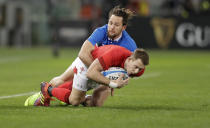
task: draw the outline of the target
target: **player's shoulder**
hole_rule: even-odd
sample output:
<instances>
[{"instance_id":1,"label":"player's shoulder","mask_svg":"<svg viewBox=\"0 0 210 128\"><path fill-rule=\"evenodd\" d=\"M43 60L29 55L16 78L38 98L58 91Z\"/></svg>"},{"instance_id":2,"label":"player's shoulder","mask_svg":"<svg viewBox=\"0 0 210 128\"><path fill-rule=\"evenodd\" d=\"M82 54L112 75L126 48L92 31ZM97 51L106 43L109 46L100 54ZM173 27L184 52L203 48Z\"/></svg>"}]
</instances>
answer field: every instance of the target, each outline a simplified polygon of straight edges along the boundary
<instances>
[{"instance_id":1,"label":"player's shoulder","mask_svg":"<svg viewBox=\"0 0 210 128\"><path fill-rule=\"evenodd\" d=\"M98 30L96 31L101 31L106 32L107 30L107 24L104 25L95 29L95 31Z\"/></svg>"},{"instance_id":2,"label":"player's shoulder","mask_svg":"<svg viewBox=\"0 0 210 128\"><path fill-rule=\"evenodd\" d=\"M135 42L132 37L128 34L126 30L125 29L122 33L123 36L125 40L133 42Z\"/></svg>"},{"instance_id":3,"label":"player's shoulder","mask_svg":"<svg viewBox=\"0 0 210 128\"><path fill-rule=\"evenodd\" d=\"M127 49L128 49L133 52L137 47L136 43L132 37L125 31L123 31L123 40L122 38L123 45L125 45Z\"/></svg>"}]
</instances>

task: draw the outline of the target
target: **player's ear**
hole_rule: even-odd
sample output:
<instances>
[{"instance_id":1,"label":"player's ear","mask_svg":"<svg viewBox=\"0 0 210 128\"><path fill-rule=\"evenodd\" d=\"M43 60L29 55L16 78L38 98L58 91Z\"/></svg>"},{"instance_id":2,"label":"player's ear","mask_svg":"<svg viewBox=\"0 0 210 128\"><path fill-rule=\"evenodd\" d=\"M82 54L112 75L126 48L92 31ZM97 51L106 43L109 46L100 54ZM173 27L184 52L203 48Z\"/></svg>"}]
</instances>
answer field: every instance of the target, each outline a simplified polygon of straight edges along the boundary
<instances>
[{"instance_id":1,"label":"player's ear","mask_svg":"<svg viewBox=\"0 0 210 128\"><path fill-rule=\"evenodd\" d=\"M129 58L128 56L128 60L129 62L133 60L134 59L130 56Z\"/></svg>"},{"instance_id":2,"label":"player's ear","mask_svg":"<svg viewBox=\"0 0 210 128\"><path fill-rule=\"evenodd\" d=\"M127 27L127 25L123 25L123 29L124 31Z\"/></svg>"}]
</instances>

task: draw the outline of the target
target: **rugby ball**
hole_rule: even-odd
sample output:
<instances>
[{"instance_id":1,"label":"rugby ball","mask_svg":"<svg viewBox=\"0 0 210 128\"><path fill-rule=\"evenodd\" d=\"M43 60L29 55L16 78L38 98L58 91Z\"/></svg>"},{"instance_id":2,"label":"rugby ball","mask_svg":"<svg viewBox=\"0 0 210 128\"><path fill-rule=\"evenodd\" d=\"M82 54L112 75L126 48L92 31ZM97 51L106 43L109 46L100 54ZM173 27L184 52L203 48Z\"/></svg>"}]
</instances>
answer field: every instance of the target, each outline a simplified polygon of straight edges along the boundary
<instances>
[{"instance_id":1,"label":"rugby ball","mask_svg":"<svg viewBox=\"0 0 210 128\"><path fill-rule=\"evenodd\" d=\"M126 70L120 67L113 67L109 68L110 69L103 71L105 72L102 72L104 76L110 79L111 80L117 80L120 76L121 74L125 74L123 78L124 80L128 78L129 77L126 71L124 71Z\"/></svg>"}]
</instances>

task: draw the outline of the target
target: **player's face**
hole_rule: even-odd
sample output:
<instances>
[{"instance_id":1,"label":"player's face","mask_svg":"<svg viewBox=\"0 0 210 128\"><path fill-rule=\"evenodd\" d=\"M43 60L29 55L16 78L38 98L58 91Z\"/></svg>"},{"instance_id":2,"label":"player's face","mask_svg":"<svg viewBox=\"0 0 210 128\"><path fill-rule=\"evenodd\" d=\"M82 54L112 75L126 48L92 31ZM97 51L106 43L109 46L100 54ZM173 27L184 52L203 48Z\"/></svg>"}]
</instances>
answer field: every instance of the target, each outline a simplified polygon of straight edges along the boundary
<instances>
[{"instance_id":1,"label":"player's face","mask_svg":"<svg viewBox=\"0 0 210 128\"><path fill-rule=\"evenodd\" d=\"M128 75L132 75L136 74L145 67L141 59L134 60L130 58L129 59L126 65L126 70L128 74Z\"/></svg>"},{"instance_id":2,"label":"player's face","mask_svg":"<svg viewBox=\"0 0 210 128\"><path fill-rule=\"evenodd\" d=\"M114 40L115 39L117 39L121 34L124 29L125 31L126 25L123 25L123 18L118 16L113 15L109 18L108 25L108 37Z\"/></svg>"}]
</instances>

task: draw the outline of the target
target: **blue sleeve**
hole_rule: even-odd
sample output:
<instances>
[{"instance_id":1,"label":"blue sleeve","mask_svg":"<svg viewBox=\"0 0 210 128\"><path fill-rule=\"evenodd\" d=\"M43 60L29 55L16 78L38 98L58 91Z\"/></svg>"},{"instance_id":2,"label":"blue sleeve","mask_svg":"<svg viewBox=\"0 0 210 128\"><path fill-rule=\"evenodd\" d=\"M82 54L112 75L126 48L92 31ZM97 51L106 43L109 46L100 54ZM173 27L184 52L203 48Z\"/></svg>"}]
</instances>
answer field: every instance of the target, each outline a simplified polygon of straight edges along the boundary
<instances>
[{"instance_id":1,"label":"blue sleeve","mask_svg":"<svg viewBox=\"0 0 210 128\"><path fill-rule=\"evenodd\" d=\"M130 45L129 50L133 52L137 49L137 46L134 40L132 38L130 41Z\"/></svg>"},{"instance_id":2,"label":"blue sleeve","mask_svg":"<svg viewBox=\"0 0 210 128\"><path fill-rule=\"evenodd\" d=\"M134 52L137 48L136 42L132 39L126 31L123 31L123 37L124 35L123 42L120 44L132 52Z\"/></svg>"},{"instance_id":3,"label":"blue sleeve","mask_svg":"<svg viewBox=\"0 0 210 128\"><path fill-rule=\"evenodd\" d=\"M88 41L89 41L94 45L97 43L101 43L103 39L105 34L106 34L104 30L100 28L99 28L95 29L95 30L88 39Z\"/></svg>"}]
</instances>

